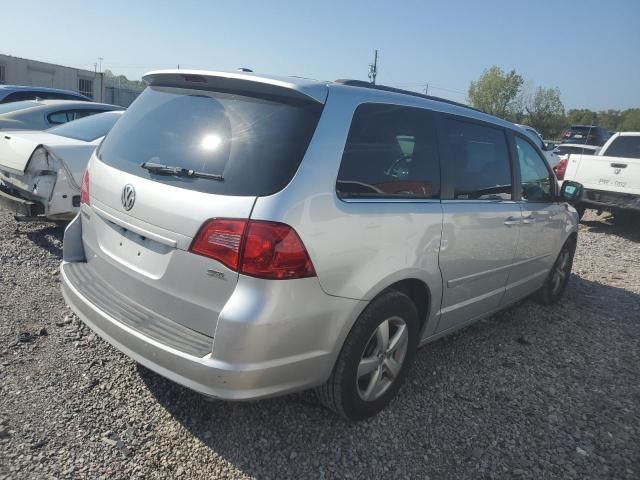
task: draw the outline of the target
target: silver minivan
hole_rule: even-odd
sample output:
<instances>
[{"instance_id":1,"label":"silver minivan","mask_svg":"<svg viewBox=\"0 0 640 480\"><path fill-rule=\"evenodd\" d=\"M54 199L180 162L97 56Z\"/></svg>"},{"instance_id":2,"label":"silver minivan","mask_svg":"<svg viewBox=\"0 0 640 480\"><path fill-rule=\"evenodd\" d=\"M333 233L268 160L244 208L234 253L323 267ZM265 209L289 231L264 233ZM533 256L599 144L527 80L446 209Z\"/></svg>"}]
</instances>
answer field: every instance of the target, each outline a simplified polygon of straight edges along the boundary
<instances>
[{"instance_id":1,"label":"silver minivan","mask_svg":"<svg viewBox=\"0 0 640 480\"><path fill-rule=\"evenodd\" d=\"M581 185L567 181L560 189L541 151L522 130L510 123L449 101L357 81L322 82L244 73L172 70L146 74L148 87L130 107L91 158L83 179L80 213L65 231L61 274L63 294L69 305L90 328L134 360L174 381L210 397L229 400L258 399L316 387L320 400L339 414L354 420L372 416L385 407L401 386L418 347L533 294L545 304L559 300L568 282L577 238L578 213L567 203L580 196Z\"/></svg>"}]
</instances>

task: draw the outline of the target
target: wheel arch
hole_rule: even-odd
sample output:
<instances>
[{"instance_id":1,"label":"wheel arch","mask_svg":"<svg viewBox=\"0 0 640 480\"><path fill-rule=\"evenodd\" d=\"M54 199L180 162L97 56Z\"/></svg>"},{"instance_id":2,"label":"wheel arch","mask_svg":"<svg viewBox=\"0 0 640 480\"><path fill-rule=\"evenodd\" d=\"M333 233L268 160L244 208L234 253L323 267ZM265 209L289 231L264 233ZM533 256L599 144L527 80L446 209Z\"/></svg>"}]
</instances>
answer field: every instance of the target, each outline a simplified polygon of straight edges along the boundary
<instances>
[{"instance_id":1,"label":"wheel arch","mask_svg":"<svg viewBox=\"0 0 640 480\"><path fill-rule=\"evenodd\" d=\"M379 295L388 290L395 290L403 293L411 299L417 308L420 328L420 332L423 331L429 317L430 311L430 306L433 304L431 291L426 283L422 280L415 278L409 278L395 282L381 291Z\"/></svg>"}]
</instances>

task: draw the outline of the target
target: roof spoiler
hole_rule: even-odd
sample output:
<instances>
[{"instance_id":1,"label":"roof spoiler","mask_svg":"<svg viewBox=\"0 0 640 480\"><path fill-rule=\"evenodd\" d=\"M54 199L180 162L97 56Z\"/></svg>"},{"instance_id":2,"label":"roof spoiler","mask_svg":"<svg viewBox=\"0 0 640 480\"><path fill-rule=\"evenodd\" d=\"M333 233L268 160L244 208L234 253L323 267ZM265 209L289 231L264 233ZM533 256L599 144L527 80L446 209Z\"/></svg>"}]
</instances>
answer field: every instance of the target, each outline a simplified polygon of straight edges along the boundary
<instances>
[{"instance_id":1,"label":"roof spoiler","mask_svg":"<svg viewBox=\"0 0 640 480\"><path fill-rule=\"evenodd\" d=\"M149 86L163 86L183 88L192 88L208 90L229 90L250 93L283 97L300 100L312 101L323 104L326 100L328 92L328 88L326 84L309 80L303 80L295 78L262 76L248 72L223 72L196 70L163 70L146 73L142 78Z\"/></svg>"}]
</instances>

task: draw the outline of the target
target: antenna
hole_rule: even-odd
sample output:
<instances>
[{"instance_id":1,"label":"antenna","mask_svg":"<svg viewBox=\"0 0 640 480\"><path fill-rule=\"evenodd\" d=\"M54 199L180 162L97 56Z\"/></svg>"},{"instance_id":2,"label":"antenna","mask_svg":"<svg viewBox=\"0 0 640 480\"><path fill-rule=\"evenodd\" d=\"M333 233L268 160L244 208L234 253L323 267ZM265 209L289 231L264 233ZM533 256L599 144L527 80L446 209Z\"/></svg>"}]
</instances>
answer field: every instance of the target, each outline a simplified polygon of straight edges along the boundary
<instances>
[{"instance_id":1,"label":"antenna","mask_svg":"<svg viewBox=\"0 0 640 480\"><path fill-rule=\"evenodd\" d=\"M377 65L378 51L376 48L374 56L374 62L371 64L369 64L369 68L368 75L369 79L372 84L375 84L376 80L377 72Z\"/></svg>"}]
</instances>

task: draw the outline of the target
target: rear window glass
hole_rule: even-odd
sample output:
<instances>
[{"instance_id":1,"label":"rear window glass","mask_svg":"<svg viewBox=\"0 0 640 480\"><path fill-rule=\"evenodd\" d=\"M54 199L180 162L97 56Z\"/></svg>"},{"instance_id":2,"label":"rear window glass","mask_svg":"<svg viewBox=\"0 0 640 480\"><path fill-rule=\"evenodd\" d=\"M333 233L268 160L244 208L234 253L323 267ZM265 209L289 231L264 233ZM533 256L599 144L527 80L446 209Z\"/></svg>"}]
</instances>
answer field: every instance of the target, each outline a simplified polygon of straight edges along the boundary
<instances>
[{"instance_id":1,"label":"rear window glass","mask_svg":"<svg viewBox=\"0 0 640 480\"><path fill-rule=\"evenodd\" d=\"M587 148L583 148L579 146L558 146L555 151L558 155L573 154L594 155L595 150Z\"/></svg>"},{"instance_id":2,"label":"rear window glass","mask_svg":"<svg viewBox=\"0 0 640 480\"><path fill-rule=\"evenodd\" d=\"M122 114L118 112L107 112L94 115L70 122L48 129L48 132L65 137L90 142L106 135Z\"/></svg>"},{"instance_id":3,"label":"rear window glass","mask_svg":"<svg viewBox=\"0 0 640 480\"><path fill-rule=\"evenodd\" d=\"M616 138L607 149L605 153L608 156L631 158L640 159L640 136L621 136Z\"/></svg>"},{"instance_id":4,"label":"rear window glass","mask_svg":"<svg viewBox=\"0 0 640 480\"><path fill-rule=\"evenodd\" d=\"M596 128L595 127L581 126L577 126L575 127L571 127L568 132L575 133L582 133L595 132Z\"/></svg>"},{"instance_id":5,"label":"rear window glass","mask_svg":"<svg viewBox=\"0 0 640 480\"><path fill-rule=\"evenodd\" d=\"M22 101L18 102L13 102L0 105L0 114L10 113L11 112L25 109L37 106L42 104L31 101Z\"/></svg>"},{"instance_id":6,"label":"rear window glass","mask_svg":"<svg viewBox=\"0 0 640 480\"><path fill-rule=\"evenodd\" d=\"M277 192L291 180L303 158L320 116L322 106L313 102L303 102L277 98L261 98L239 94L163 87L149 87L139 96L106 137L98 152L99 159L114 167L141 177L178 187L209 193L243 196L263 196ZM180 177L152 173L140 167L143 161L223 176L223 182L206 178Z\"/></svg>"}]
</instances>

